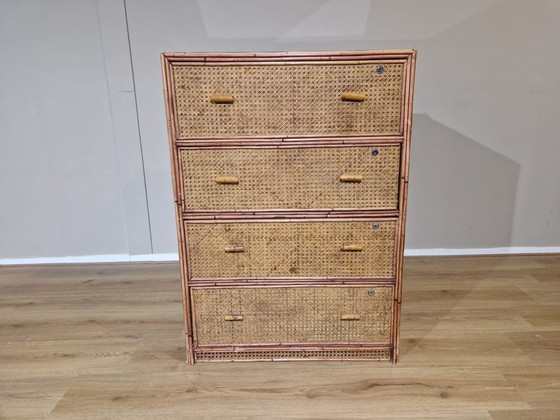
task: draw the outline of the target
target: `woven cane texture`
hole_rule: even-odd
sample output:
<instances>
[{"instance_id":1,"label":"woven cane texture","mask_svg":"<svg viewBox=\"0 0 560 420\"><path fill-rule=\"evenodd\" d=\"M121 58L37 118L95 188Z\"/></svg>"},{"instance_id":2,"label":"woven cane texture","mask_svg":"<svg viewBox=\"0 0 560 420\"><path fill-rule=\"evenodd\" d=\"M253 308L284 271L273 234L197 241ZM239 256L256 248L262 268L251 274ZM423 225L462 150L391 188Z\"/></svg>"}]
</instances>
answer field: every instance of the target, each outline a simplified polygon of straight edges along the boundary
<instances>
[{"instance_id":1,"label":"woven cane texture","mask_svg":"<svg viewBox=\"0 0 560 420\"><path fill-rule=\"evenodd\" d=\"M201 150L183 149L181 153L184 189L185 210L297 209L369 208L374 209L396 209L398 204L398 191L400 156L400 145L376 147L334 147L289 149L241 148L207 149ZM364 176L361 182L340 182L339 177L343 174L360 174ZM215 177L237 177L239 184L217 184Z\"/></svg>"},{"instance_id":2,"label":"woven cane texture","mask_svg":"<svg viewBox=\"0 0 560 420\"><path fill-rule=\"evenodd\" d=\"M195 313L195 327L199 344L302 343L356 342L389 342L391 333L393 291L392 287L314 287L246 288L227 289L213 288L192 290ZM357 314L361 319L354 321L345 321L340 319L343 314ZM225 321L224 317L233 315L242 315L243 321Z\"/></svg>"},{"instance_id":3,"label":"woven cane texture","mask_svg":"<svg viewBox=\"0 0 560 420\"><path fill-rule=\"evenodd\" d=\"M261 360L265 361L282 360L328 359L347 360L390 360L390 349L384 349L348 350L335 349L321 350L311 350L270 350L248 351L198 352L196 354L197 361L240 361Z\"/></svg>"},{"instance_id":4,"label":"woven cane texture","mask_svg":"<svg viewBox=\"0 0 560 420\"><path fill-rule=\"evenodd\" d=\"M287 223L277 222L255 223L186 223L190 273L191 278L272 277L394 277L394 253L396 225L394 221L366 222L321 222ZM347 245L358 245L363 247L362 252L345 252L340 249ZM224 252L227 246L241 246L245 252Z\"/></svg>"},{"instance_id":5,"label":"woven cane texture","mask_svg":"<svg viewBox=\"0 0 560 420\"><path fill-rule=\"evenodd\" d=\"M404 72L404 63L383 63L383 73L376 72L378 63L359 63L341 65L326 64L318 65L249 65L227 66L194 65L173 67L173 73L176 102L176 114L180 138L306 135L360 135L401 134L402 87ZM342 92L353 92L366 95L363 102L341 101ZM215 104L210 101L210 95L233 95L234 104Z\"/></svg>"}]
</instances>

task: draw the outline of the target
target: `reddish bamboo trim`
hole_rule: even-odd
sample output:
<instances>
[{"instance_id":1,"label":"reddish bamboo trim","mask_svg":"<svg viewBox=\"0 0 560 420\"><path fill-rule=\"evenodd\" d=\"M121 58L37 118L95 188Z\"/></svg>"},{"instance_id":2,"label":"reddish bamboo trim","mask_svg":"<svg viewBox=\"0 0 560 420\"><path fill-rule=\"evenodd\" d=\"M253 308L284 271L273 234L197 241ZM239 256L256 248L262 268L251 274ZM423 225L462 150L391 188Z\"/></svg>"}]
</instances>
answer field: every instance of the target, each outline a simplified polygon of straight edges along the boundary
<instances>
[{"instance_id":1,"label":"reddish bamboo trim","mask_svg":"<svg viewBox=\"0 0 560 420\"><path fill-rule=\"evenodd\" d=\"M308 62L316 62L322 64L350 63L367 64L371 61L376 62L402 62L408 60L412 53L412 50L392 51L379 52L373 51L361 53L328 53L324 54L308 53L299 54L293 53L288 55L271 53L272 54L239 54L233 53L212 55L208 54L184 53L162 53L173 65L180 65L192 63L196 63L200 65L211 64L218 62L227 62L228 64L243 63L253 63L272 62L304 64Z\"/></svg>"},{"instance_id":2,"label":"reddish bamboo trim","mask_svg":"<svg viewBox=\"0 0 560 420\"><path fill-rule=\"evenodd\" d=\"M403 113L405 124L403 131L405 140L401 150L402 160L401 164L400 191L399 209L401 210L401 216L398 223L398 240L396 248L398 249L397 259L397 263L395 295L395 309L393 319L393 324L394 328L393 335L394 346L392 359L393 363L397 363L399 357L402 290L403 265L404 261L405 229L407 209L410 154L410 149L412 122L413 114L412 107L413 101L414 79L416 51L413 51L409 60L405 68L405 80L406 84L405 99L405 112Z\"/></svg>"},{"instance_id":3,"label":"reddish bamboo trim","mask_svg":"<svg viewBox=\"0 0 560 420\"><path fill-rule=\"evenodd\" d=\"M280 61L293 60L297 61L306 60L316 60L321 62L335 60L350 60L364 61L369 59L374 60L406 60L413 50L377 51L373 50L369 51L329 52L311 52L305 53L295 52L286 54L282 52L277 53L273 52L269 53L190 53L192 52L162 53L172 62L194 61L205 62L211 62L217 60L240 60L248 61L259 60Z\"/></svg>"},{"instance_id":4,"label":"reddish bamboo trim","mask_svg":"<svg viewBox=\"0 0 560 420\"><path fill-rule=\"evenodd\" d=\"M183 223L201 223L199 224L208 223L270 223L283 222L290 223L288 222L308 223L331 222L335 223L352 222L370 222L395 221L399 219L390 217L385 218L375 217L370 214L369 217L359 218L354 217L350 218L295 218L273 219L268 218L254 219L231 219L211 220L204 219L200 220L186 219Z\"/></svg>"},{"instance_id":5,"label":"reddish bamboo trim","mask_svg":"<svg viewBox=\"0 0 560 420\"><path fill-rule=\"evenodd\" d=\"M402 296L402 283L404 246L405 238L406 208L408 196L408 178L410 162L410 140L412 116L412 102L414 75L414 64L415 52L405 68L406 95L405 97L406 109L404 114L405 126L404 128L405 140L402 148L401 157L400 200L399 205L401 212L401 219L399 225L399 231L397 247L399 251L397 256L398 260L396 275L397 279L395 291L395 296L396 310L393 317L393 324L394 328L393 335L394 344L392 360L394 364L398 361L399 349L400 323L400 312Z\"/></svg>"},{"instance_id":6,"label":"reddish bamboo trim","mask_svg":"<svg viewBox=\"0 0 560 420\"><path fill-rule=\"evenodd\" d=\"M257 211L245 210L214 211L210 210L198 211L187 211L183 212L183 216L184 220L220 220L234 218L258 219L263 218L278 219L302 216L313 218L326 218L331 219L353 217L371 217L373 216L381 218L388 217L397 217L400 213L396 210L389 210L363 209L352 211L346 211L342 212L338 210L334 211L317 209L303 210L288 210L284 212L282 210L274 211L266 209Z\"/></svg>"},{"instance_id":7,"label":"reddish bamboo trim","mask_svg":"<svg viewBox=\"0 0 560 420\"><path fill-rule=\"evenodd\" d=\"M184 214L200 217L204 217L231 216L235 217L248 216L252 218L260 217L273 218L277 212L279 217L294 216L300 215L302 216L313 215L327 217L337 217L358 216L362 215L365 217L383 217L389 215L398 216L398 210L386 210L368 209L364 208L362 209L348 209L343 211L328 209L312 209L308 210L302 209L296 209L283 211L282 209L272 210L274 209L252 210L231 210L223 211L217 210L185 211Z\"/></svg>"},{"instance_id":8,"label":"reddish bamboo trim","mask_svg":"<svg viewBox=\"0 0 560 420\"><path fill-rule=\"evenodd\" d=\"M315 361L322 361L367 362L385 362L391 360L389 355L389 358L347 358L341 357L337 358L327 357L322 358L320 357L307 357L303 358L299 357L281 358L264 358L264 357L248 359L224 359L206 360L198 358L196 360L197 363L235 363L258 362L292 362Z\"/></svg>"},{"instance_id":9,"label":"reddish bamboo trim","mask_svg":"<svg viewBox=\"0 0 560 420\"><path fill-rule=\"evenodd\" d=\"M193 345L194 351L199 348L198 339L196 321L196 306L193 305L191 308L192 314L193 339ZM193 287L189 287L189 296L192 302L193 296Z\"/></svg>"},{"instance_id":10,"label":"reddish bamboo trim","mask_svg":"<svg viewBox=\"0 0 560 420\"><path fill-rule=\"evenodd\" d=\"M365 209L310 209L307 211L304 209L269 209L257 210L253 209L243 210L234 210L228 209L223 211L217 210L185 211L182 217L186 220L223 220L233 218L250 218L254 219L269 218L279 219L300 216L304 217L337 219L338 218L352 217L356 218L361 217L367 218L374 217L395 217L399 215L398 210L390 209Z\"/></svg>"},{"instance_id":11,"label":"reddish bamboo trim","mask_svg":"<svg viewBox=\"0 0 560 420\"><path fill-rule=\"evenodd\" d=\"M320 343L297 343L293 345L280 345L263 343L261 344L247 343L236 346L228 344L212 345L202 345L195 349L195 353L218 352L237 352L241 351L245 352L269 350L305 351L306 350L316 351L331 350L343 350L348 349L348 344L338 344L322 342ZM352 343L352 350L384 350L391 349L392 345L389 343L385 343L377 344L373 342L363 343Z\"/></svg>"},{"instance_id":12,"label":"reddish bamboo trim","mask_svg":"<svg viewBox=\"0 0 560 420\"><path fill-rule=\"evenodd\" d=\"M395 277L365 277L347 278L343 277L339 278L335 277L299 278L295 277L291 278L281 277L272 278L254 277L224 278L195 278L189 279L190 289L197 288L201 289L206 288L254 287L257 288L264 286L287 287L341 287L349 285L357 287L388 287L395 286L396 282Z\"/></svg>"},{"instance_id":13,"label":"reddish bamboo trim","mask_svg":"<svg viewBox=\"0 0 560 420\"><path fill-rule=\"evenodd\" d=\"M190 295L188 292L189 288L189 263L190 259L188 253L188 248L186 244L186 234L184 224L178 229L180 240L180 245L179 249L180 261L180 273L184 299L183 301L184 305L184 310L186 314L185 324L185 328L187 340L187 361L190 365L194 363L194 356L193 351L195 344L194 342L195 334L193 323L193 319L191 315L191 310L193 307Z\"/></svg>"},{"instance_id":14,"label":"reddish bamboo trim","mask_svg":"<svg viewBox=\"0 0 560 420\"><path fill-rule=\"evenodd\" d=\"M179 143L192 141L193 142L201 142L203 145L210 141L242 141L265 140L265 139L291 141L295 142L300 141L313 141L316 139L322 140L328 144L334 143L338 140L346 140L350 143L362 139L371 139L375 141L381 141L384 139L395 139L395 141L402 141L404 137L399 128L399 132L380 132L366 136L361 134L354 136L342 136L322 137L311 135L292 135L288 134L264 136L260 135L256 135L250 136L246 135L240 136L231 136L222 138L210 137L177 137L176 140Z\"/></svg>"},{"instance_id":15,"label":"reddish bamboo trim","mask_svg":"<svg viewBox=\"0 0 560 420\"><path fill-rule=\"evenodd\" d=\"M403 64L407 59L402 59L390 57L381 58L373 56L365 56L361 57L351 56L344 56L346 57L328 58L322 60L317 57L309 57L298 59L291 57L276 60L272 60L268 58L253 58L249 59L237 58L210 58L204 61L194 60L173 60L173 66L214 66L212 67L227 66L231 67L238 66L277 66L282 65L286 66L295 65L360 65L383 64Z\"/></svg>"},{"instance_id":16,"label":"reddish bamboo trim","mask_svg":"<svg viewBox=\"0 0 560 420\"><path fill-rule=\"evenodd\" d=\"M391 361L395 364L396 362L394 357L395 355L395 349L398 345L398 336L396 336L398 329L395 324L395 320L398 316L398 313L400 309L400 306L398 306L394 298L391 303L391 311L392 311L391 315L392 321L390 334L392 347L391 356ZM393 290L393 297L395 294L395 287Z\"/></svg>"},{"instance_id":17,"label":"reddish bamboo trim","mask_svg":"<svg viewBox=\"0 0 560 420\"><path fill-rule=\"evenodd\" d=\"M381 58L375 55L366 55L362 56L346 55L347 56L329 57L285 57L274 59L263 57L254 57L249 59L228 57L209 57L202 63L198 62L199 65L206 65L210 66L219 65L227 65L231 66L240 65L357 65L386 64L403 64L407 59L392 58ZM189 64L189 61L181 61L179 65Z\"/></svg>"},{"instance_id":18,"label":"reddish bamboo trim","mask_svg":"<svg viewBox=\"0 0 560 420\"><path fill-rule=\"evenodd\" d=\"M182 149L197 150L228 149L244 148L257 149L291 149L332 148L365 147L374 147L397 146L402 144L401 140L390 143L387 142L383 143L372 144L369 142L342 142L338 143L328 142L319 142L312 144L308 144L293 142L284 142L280 143L268 142L237 142L233 141L229 143L208 143L204 142L196 143L195 142L189 143L177 142L177 146Z\"/></svg>"},{"instance_id":19,"label":"reddish bamboo trim","mask_svg":"<svg viewBox=\"0 0 560 420\"><path fill-rule=\"evenodd\" d=\"M376 350L387 349L392 347L390 342L310 342L308 343L235 343L224 345L201 344L196 348L195 353L212 351L219 352L244 351L280 350L289 350L293 351L302 350L316 350L320 351L325 350Z\"/></svg>"},{"instance_id":20,"label":"reddish bamboo trim","mask_svg":"<svg viewBox=\"0 0 560 420\"><path fill-rule=\"evenodd\" d=\"M240 140L236 139L218 140L178 140L174 143L181 149L194 149L239 148L296 148L355 147L380 147L400 145L404 142L400 137L393 140L360 139L348 140L322 140L302 139L298 141L279 139L271 139L267 140L259 139L246 139Z\"/></svg>"},{"instance_id":21,"label":"reddish bamboo trim","mask_svg":"<svg viewBox=\"0 0 560 420\"><path fill-rule=\"evenodd\" d=\"M181 189L177 183L179 178L177 177L179 165L177 154L175 150L174 141L176 137L176 131L174 122L173 97L173 93L169 91L170 85L171 67L169 62L163 54L161 60L163 79L164 95L169 138L169 144L171 159L171 171L175 201L175 214L177 227L178 243L178 250L180 258L181 291L183 304L183 313L185 329L185 343L187 363L194 364L195 360L192 338L191 310L191 304L188 293L188 275L183 264L187 264L188 258L185 252L186 250L184 234L184 225L182 222L182 204Z\"/></svg>"},{"instance_id":22,"label":"reddish bamboo trim","mask_svg":"<svg viewBox=\"0 0 560 420\"><path fill-rule=\"evenodd\" d=\"M207 145L213 142L218 142L218 144L238 143L247 144L245 143L283 144L289 143L300 144L344 144L351 144L357 142L370 142L373 144L398 143L402 143L404 137L399 135L394 136L390 135L384 136L340 136L328 138L323 137L297 136L291 136L287 135L275 136L272 135L268 137L258 136L249 136L229 138L206 137L200 138L195 137L189 138L183 138L175 140L179 146L183 143L187 145L191 144L196 144Z\"/></svg>"},{"instance_id":23,"label":"reddish bamboo trim","mask_svg":"<svg viewBox=\"0 0 560 420\"><path fill-rule=\"evenodd\" d=\"M408 90L407 81L407 64L405 64L403 70L403 77L401 89L401 109L400 128L400 132L403 136L403 137L406 142L406 136L404 135L405 131L407 107L407 88Z\"/></svg>"},{"instance_id":24,"label":"reddish bamboo trim","mask_svg":"<svg viewBox=\"0 0 560 420\"><path fill-rule=\"evenodd\" d=\"M173 92L169 90L173 84L171 82L172 78L171 65L162 54L161 58L162 60L162 68L164 91L164 96L166 112L166 120L168 131L169 145L171 157L171 166L173 181L175 200L175 202L180 203L182 202L181 189L177 189L177 181L176 177L179 167L175 164L176 156L174 146L174 142L177 136L177 132L175 124L175 114L173 97Z\"/></svg>"},{"instance_id":25,"label":"reddish bamboo trim","mask_svg":"<svg viewBox=\"0 0 560 420\"><path fill-rule=\"evenodd\" d=\"M242 279L241 281L231 283L229 282L214 282L195 279L189 281L190 289L196 288L201 289L210 289L214 288L227 289L233 288L237 289L245 287L249 288L276 287L334 287L379 287L394 286L396 282L389 280L385 283L381 283L379 279L372 279L371 282L365 280L355 281L347 280L338 282L334 280L320 280L321 284L307 281L300 283L296 285L294 281L255 281Z\"/></svg>"},{"instance_id":26,"label":"reddish bamboo trim","mask_svg":"<svg viewBox=\"0 0 560 420\"><path fill-rule=\"evenodd\" d=\"M180 137L179 119L177 117L176 107L176 103L175 98L176 98L174 77L174 73L172 70L172 63L168 61L167 70L168 77L167 78L167 85L164 93L169 97L168 101L169 101L170 108L166 110L172 114L167 118L171 118L171 124L169 125L169 129L172 134L174 141ZM182 196L182 191L180 193Z\"/></svg>"},{"instance_id":27,"label":"reddish bamboo trim","mask_svg":"<svg viewBox=\"0 0 560 420\"><path fill-rule=\"evenodd\" d=\"M393 310L392 314L391 333L392 340L394 345L391 359L393 363L396 363L396 350L399 344L399 329L396 325L398 317L399 306L394 303L398 301L398 294L397 289L401 279L399 274L402 263L402 244L400 238L402 230L402 219L403 203L402 198L405 185L403 178L404 165L406 167L406 151L408 144L408 139L405 137L401 150L401 164L399 170L399 200L398 207L401 212L401 216L397 223L395 237L395 268L396 282L397 286L394 291L393 298L394 300L392 306ZM409 72L407 66L405 66L405 79L403 82L403 109L402 128L404 134L404 122L407 118L407 110L408 112L406 95L408 90L407 76Z\"/></svg>"},{"instance_id":28,"label":"reddish bamboo trim","mask_svg":"<svg viewBox=\"0 0 560 420\"><path fill-rule=\"evenodd\" d=\"M398 256L399 252L398 245L398 237L399 231L400 217L395 224L395 233L394 231L395 245L393 251L393 273L395 273L395 277L398 270Z\"/></svg>"},{"instance_id":29,"label":"reddish bamboo trim","mask_svg":"<svg viewBox=\"0 0 560 420\"><path fill-rule=\"evenodd\" d=\"M197 277L191 278L191 282L198 281L202 282L213 281L244 281L259 280L263 281L284 280L297 281L299 285L303 281L315 282L327 280L328 281L367 281L367 285L372 285L372 282L395 282L396 278L395 276L356 276L356 277L340 276L296 277L297 276L290 277L282 276L270 277L255 276L253 277L223 277L219 278L203 277Z\"/></svg>"},{"instance_id":30,"label":"reddish bamboo trim","mask_svg":"<svg viewBox=\"0 0 560 420\"><path fill-rule=\"evenodd\" d=\"M181 198L181 203L180 201L183 217L185 219L185 214L188 210L185 207L187 206L184 187L185 186L185 182L183 168L182 154L180 149L177 146L174 150L175 158L177 161L177 177L180 190Z\"/></svg>"},{"instance_id":31,"label":"reddish bamboo trim","mask_svg":"<svg viewBox=\"0 0 560 420\"><path fill-rule=\"evenodd\" d=\"M165 52L161 54L168 58L175 57L198 57L202 58L209 57L284 57L294 56L296 57L315 56L342 56L353 55L357 56L368 55L373 55L380 56L384 54L391 55L401 55L405 58L414 52L414 50L408 49L387 49L385 50L361 50L349 51L343 50L321 51L278 51L244 52Z\"/></svg>"},{"instance_id":32,"label":"reddish bamboo trim","mask_svg":"<svg viewBox=\"0 0 560 420\"><path fill-rule=\"evenodd\" d=\"M177 138L176 142L190 142L188 141L199 142L205 144L210 141L218 141L222 142L235 141L241 141L245 140L252 141L258 140L263 141L305 142L308 142L312 144L315 142L322 142L335 143L339 140L355 141L356 140L369 140L373 142L391 142L398 141L402 142L404 138L402 134L397 135L389 133L389 134L348 135L328 136L298 135L289 135L291 134L261 136L263 135L230 137L216 137L212 136L206 137L191 137Z\"/></svg>"}]
</instances>

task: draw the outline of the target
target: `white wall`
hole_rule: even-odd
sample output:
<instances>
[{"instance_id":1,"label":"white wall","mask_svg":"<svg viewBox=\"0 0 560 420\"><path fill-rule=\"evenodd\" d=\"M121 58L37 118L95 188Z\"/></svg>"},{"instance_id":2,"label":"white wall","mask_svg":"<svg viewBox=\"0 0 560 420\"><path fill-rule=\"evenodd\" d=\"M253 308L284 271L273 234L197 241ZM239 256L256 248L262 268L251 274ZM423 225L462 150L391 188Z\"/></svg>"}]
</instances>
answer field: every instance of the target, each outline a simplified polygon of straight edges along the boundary
<instances>
[{"instance_id":1,"label":"white wall","mask_svg":"<svg viewBox=\"0 0 560 420\"><path fill-rule=\"evenodd\" d=\"M541 0L392 1L338 0L217 1L147 0L15 1L0 0L0 259L111 254L134 255L176 253L176 239L159 56L162 51L272 51L417 48L418 52L407 244L408 249L447 248L560 247L560 164L560 138L555 128L560 109L560 2Z\"/></svg>"},{"instance_id":2,"label":"white wall","mask_svg":"<svg viewBox=\"0 0 560 420\"><path fill-rule=\"evenodd\" d=\"M112 126L112 117L95 1L25 1L0 1L0 257L7 258L128 253L126 228Z\"/></svg>"}]
</instances>

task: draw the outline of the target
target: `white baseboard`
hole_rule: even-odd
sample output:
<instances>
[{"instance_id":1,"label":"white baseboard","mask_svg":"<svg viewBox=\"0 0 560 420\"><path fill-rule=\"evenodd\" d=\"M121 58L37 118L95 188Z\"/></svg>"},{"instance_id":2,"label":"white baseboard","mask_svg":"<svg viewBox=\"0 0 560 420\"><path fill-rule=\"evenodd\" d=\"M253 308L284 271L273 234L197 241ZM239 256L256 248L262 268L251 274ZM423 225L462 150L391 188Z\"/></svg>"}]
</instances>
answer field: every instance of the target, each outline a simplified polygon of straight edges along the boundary
<instances>
[{"instance_id":1,"label":"white baseboard","mask_svg":"<svg viewBox=\"0 0 560 420\"><path fill-rule=\"evenodd\" d=\"M178 253L155 253L157 254L152 254L130 255L130 262L145 262L168 261L178 261L179 258Z\"/></svg>"},{"instance_id":2,"label":"white baseboard","mask_svg":"<svg viewBox=\"0 0 560 420\"><path fill-rule=\"evenodd\" d=\"M492 255L515 254L537 254L560 253L560 247L499 247L495 248L485 248L449 249L445 248L441 249L405 249L405 256L451 256L474 255Z\"/></svg>"},{"instance_id":3,"label":"white baseboard","mask_svg":"<svg viewBox=\"0 0 560 420\"><path fill-rule=\"evenodd\" d=\"M125 262L142 262L165 261L178 261L178 253L160 253L158 254L145 254L139 255L119 254L97 255L77 256L55 257L31 258L0 258L0 265L20 265L43 264L65 264L88 263L102 263Z\"/></svg>"},{"instance_id":4,"label":"white baseboard","mask_svg":"<svg viewBox=\"0 0 560 420\"><path fill-rule=\"evenodd\" d=\"M62 264L95 263L130 262L147 262L170 261L178 261L178 253L157 253L155 254L144 254L138 255L118 254L78 256L56 257L18 258L0 258L0 265L21 265L44 264ZM405 249L405 256L451 256L474 255L491 255L514 254L537 254L560 253L560 247L505 247L501 248L479 248L457 249Z\"/></svg>"}]
</instances>

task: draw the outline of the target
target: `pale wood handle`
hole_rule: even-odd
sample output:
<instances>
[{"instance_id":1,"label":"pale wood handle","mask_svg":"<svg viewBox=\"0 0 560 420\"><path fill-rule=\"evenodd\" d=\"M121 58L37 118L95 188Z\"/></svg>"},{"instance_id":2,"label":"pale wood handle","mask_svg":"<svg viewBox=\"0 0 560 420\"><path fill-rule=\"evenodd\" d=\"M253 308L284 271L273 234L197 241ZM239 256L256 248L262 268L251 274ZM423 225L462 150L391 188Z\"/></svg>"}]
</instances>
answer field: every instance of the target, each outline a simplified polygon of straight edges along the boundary
<instances>
[{"instance_id":1,"label":"pale wood handle","mask_svg":"<svg viewBox=\"0 0 560 420\"><path fill-rule=\"evenodd\" d=\"M361 102L365 100L365 95L363 94L351 92L343 92L341 96L342 100L348 101Z\"/></svg>"},{"instance_id":2,"label":"pale wood handle","mask_svg":"<svg viewBox=\"0 0 560 420\"><path fill-rule=\"evenodd\" d=\"M213 103L222 104L230 104L234 102L234 99L232 95L211 95L209 100Z\"/></svg>"},{"instance_id":3,"label":"pale wood handle","mask_svg":"<svg viewBox=\"0 0 560 420\"><path fill-rule=\"evenodd\" d=\"M230 253L239 253L244 252L244 247L242 246L230 245L224 247L224 251Z\"/></svg>"},{"instance_id":4,"label":"pale wood handle","mask_svg":"<svg viewBox=\"0 0 560 420\"><path fill-rule=\"evenodd\" d=\"M357 183L362 182L363 178L363 175L359 174L342 174L339 179L340 179L341 182L355 182Z\"/></svg>"},{"instance_id":5,"label":"pale wood handle","mask_svg":"<svg viewBox=\"0 0 560 420\"><path fill-rule=\"evenodd\" d=\"M221 184L238 184L239 182L237 177L216 177L215 180L216 183Z\"/></svg>"},{"instance_id":6,"label":"pale wood handle","mask_svg":"<svg viewBox=\"0 0 560 420\"><path fill-rule=\"evenodd\" d=\"M345 320L349 321L360 320L360 315L358 314L345 314L341 315L341 320Z\"/></svg>"},{"instance_id":7,"label":"pale wood handle","mask_svg":"<svg viewBox=\"0 0 560 420\"><path fill-rule=\"evenodd\" d=\"M226 315L225 317L224 315L224 320L227 321L243 321L243 316L241 315Z\"/></svg>"},{"instance_id":8,"label":"pale wood handle","mask_svg":"<svg viewBox=\"0 0 560 420\"><path fill-rule=\"evenodd\" d=\"M350 252L359 252L363 251L363 246L355 244L349 244L351 245L346 245L342 246L341 251Z\"/></svg>"}]
</instances>

